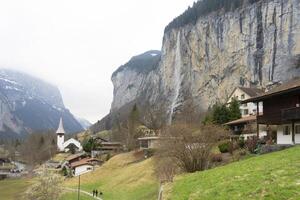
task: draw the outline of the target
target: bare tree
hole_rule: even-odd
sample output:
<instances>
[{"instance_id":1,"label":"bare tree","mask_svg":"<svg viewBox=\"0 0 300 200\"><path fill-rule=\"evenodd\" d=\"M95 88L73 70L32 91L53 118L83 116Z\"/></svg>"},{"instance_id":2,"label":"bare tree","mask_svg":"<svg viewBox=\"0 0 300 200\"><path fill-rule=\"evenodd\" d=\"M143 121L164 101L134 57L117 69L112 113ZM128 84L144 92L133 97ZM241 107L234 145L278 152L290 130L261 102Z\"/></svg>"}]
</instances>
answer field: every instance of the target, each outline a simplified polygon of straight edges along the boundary
<instances>
[{"instance_id":1,"label":"bare tree","mask_svg":"<svg viewBox=\"0 0 300 200\"><path fill-rule=\"evenodd\" d=\"M167 170L159 164L163 164L167 166L175 165L175 167L170 168L171 172L170 171L163 173L167 177L175 171L193 172L207 169L209 166L210 157L212 153L212 149L216 146L218 142L224 138L229 134L227 130L215 125L201 125L189 124L183 123L185 124L176 124L169 127L164 131L164 135L161 139L156 158L157 169Z\"/></svg>"},{"instance_id":2,"label":"bare tree","mask_svg":"<svg viewBox=\"0 0 300 200\"><path fill-rule=\"evenodd\" d=\"M32 166L36 164L41 164L45 161L49 159L55 154L57 149L55 141L55 134L51 131L47 131L49 132L38 132L30 134L20 146L19 149L20 152L22 157L27 163L28 164Z\"/></svg>"},{"instance_id":3,"label":"bare tree","mask_svg":"<svg viewBox=\"0 0 300 200\"><path fill-rule=\"evenodd\" d=\"M25 194L24 196L24 200L58 200L60 197L62 190L61 183L62 185L62 177L52 172L46 168L44 168L42 172L38 177L36 183L31 187L29 189Z\"/></svg>"}]
</instances>

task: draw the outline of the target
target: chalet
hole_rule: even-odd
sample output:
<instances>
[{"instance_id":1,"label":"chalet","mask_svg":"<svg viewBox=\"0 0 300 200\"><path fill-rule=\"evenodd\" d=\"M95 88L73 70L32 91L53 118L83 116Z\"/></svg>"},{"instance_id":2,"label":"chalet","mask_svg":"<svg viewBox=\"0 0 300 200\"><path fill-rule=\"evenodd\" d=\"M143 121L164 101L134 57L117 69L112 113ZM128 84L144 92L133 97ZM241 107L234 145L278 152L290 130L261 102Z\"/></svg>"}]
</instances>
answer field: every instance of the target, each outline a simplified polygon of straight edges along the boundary
<instances>
[{"instance_id":1,"label":"chalet","mask_svg":"<svg viewBox=\"0 0 300 200\"><path fill-rule=\"evenodd\" d=\"M70 163L76 162L83 159L87 157L88 156L84 153L77 153L79 154L70 155L70 156L66 158L66 161Z\"/></svg>"},{"instance_id":2,"label":"chalet","mask_svg":"<svg viewBox=\"0 0 300 200\"><path fill-rule=\"evenodd\" d=\"M87 155L83 153L80 154L72 155L67 158L66 160L66 164L65 166L71 169L74 176L77 176L90 171L94 170L94 166L101 163L100 161L94 158L87 157Z\"/></svg>"},{"instance_id":3,"label":"chalet","mask_svg":"<svg viewBox=\"0 0 300 200\"><path fill-rule=\"evenodd\" d=\"M247 99L251 98L258 95L263 94L263 90L256 88L238 87L234 89L234 90L229 97L227 103L228 105L233 99L237 99L240 102ZM246 116L256 115L257 111L257 107L256 103L250 102L248 103L243 103L240 105L240 109L242 117L248 117ZM259 104L260 111L261 113L263 108L262 104Z\"/></svg>"},{"instance_id":4,"label":"chalet","mask_svg":"<svg viewBox=\"0 0 300 200\"><path fill-rule=\"evenodd\" d=\"M156 131L152 129L150 129L146 127L140 127L141 131L144 136L144 137L137 138L139 143L140 149L145 150L150 149L154 149L158 147L160 137L158 136L160 135L159 131Z\"/></svg>"},{"instance_id":5,"label":"chalet","mask_svg":"<svg viewBox=\"0 0 300 200\"><path fill-rule=\"evenodd\" d=\"M78 176L80 175L94 170L94 166L93 161L95 160L88 158L87 158L71 163L70 166L72 170L74 176Z\"/></svg>"},{"instance_id":6,"label":"chalet","mask_svg":"<svg viewBox=\"0 0 300 200\"><path fill-rule=\"evenodd\" d=\"M96 157L96 156L105 154L110 153L117 153L123 150L122 145L120 142L112 142L102 138L102 137L97 136L93 136L94 139L98 145L98 147L96 149L91 152L92 156L92 157Z\"/></svg>"},{"instance_id":7,"label":"chalet","mask_svg":"<svg viewBox=\"0 0 300 200\"><path fill-rule=\"evenodd\" d=\"M263 94L245 100L241 103L248 103L263 104L263 113L259 112L259 108L257 105L257 113L260 113L257 117L257 127L262 124L266 125L268 127L275 127L275 139L277 142L277 144L300 144L300 78L296 78L279 86L274 88ZM268 128L268 137L272 137L270 131ZM259 134L259 127L257 130L257 134Z\"/></svg>"},{"instance_id":8,"label":"chalet","mask_svg":"<svg viewBox=\"0 0 300 200\"><path fill-rule=\"evenodd\" d=\"M240 106L241 118L227 123L225 125L229 126L235 135L239 136L245 139L248 139L249 137L256 136L257 134L256 118L257 114L258 106L261 113L262 111L263 113L263 107L262 103L257 104L252 102L247 102L249 103L241 103ZM227 102L228 106L234 98L235 99L236 99L240 102L262 94L263 94L263 90L255 88L237 87L231 94ZM259 137L263 137L266 136L265 126L261 125L260 130Z\"/></svg>"},{"instance_id":9,"label":"chalet","mask_svg":"<svg viewBox=\"0 0 300 200\"><path fill-rule=\"evenodd\" d=\"M148 136L139 138L138 139L140 147L140 149L144 149L142 150L149 149L154 149L158 147L158 140L161 139L157 136L149 136L147 137Z\"/></svg>"}]
</instances>

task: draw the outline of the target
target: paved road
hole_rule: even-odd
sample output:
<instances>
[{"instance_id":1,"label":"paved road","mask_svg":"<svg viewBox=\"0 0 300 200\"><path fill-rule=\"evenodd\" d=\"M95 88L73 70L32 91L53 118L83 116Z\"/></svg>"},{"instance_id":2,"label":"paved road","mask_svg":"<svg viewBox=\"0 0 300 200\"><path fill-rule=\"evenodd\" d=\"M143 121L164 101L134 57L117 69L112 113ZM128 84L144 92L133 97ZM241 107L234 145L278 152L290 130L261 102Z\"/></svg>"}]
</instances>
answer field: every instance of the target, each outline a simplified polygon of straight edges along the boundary
<instances>
[{"instance_id":1,"label":"paved road","mask_svg":"<svg viewBox=\"0 0 300 200\"><path fill-rule=\"evenodd\" d=\"M80 193L83 193L89 196L94 198L95 199L100 200L104 200L102 198L98 197L93 197L93 194L83 190L80 190ZM77 194L78 190L78 189L69 188L65 187L65 190L72 191L72 192L76 192Z\"/></svg>"}]
</instances>

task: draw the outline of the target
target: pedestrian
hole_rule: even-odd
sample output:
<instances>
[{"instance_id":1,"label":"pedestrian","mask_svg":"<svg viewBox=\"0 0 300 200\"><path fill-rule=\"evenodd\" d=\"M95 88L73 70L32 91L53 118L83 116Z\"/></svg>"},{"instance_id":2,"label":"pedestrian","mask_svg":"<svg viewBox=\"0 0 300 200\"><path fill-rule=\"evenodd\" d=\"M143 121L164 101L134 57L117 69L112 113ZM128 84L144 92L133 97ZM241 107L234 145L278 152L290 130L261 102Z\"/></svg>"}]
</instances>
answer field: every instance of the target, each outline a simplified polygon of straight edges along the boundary
<instances>
[{"instance_id":1,"label":"pedestrian","mask_svg":"<svg viewBox=\"0 0 300 200\"><path fill-rule=\"evenodd\" d=\"M93 198L95 195L95 190L93 188Z\"/></svg>"},{"instance_id":2,"label":"pedestrian","mask_svg":"<svg viewBox=\"0 0 300 200\"><path fill-rule=\"evenodd\" d=\"M96 197L98 196L98 190L95 191Z\"/></svg>"}]
</instances>

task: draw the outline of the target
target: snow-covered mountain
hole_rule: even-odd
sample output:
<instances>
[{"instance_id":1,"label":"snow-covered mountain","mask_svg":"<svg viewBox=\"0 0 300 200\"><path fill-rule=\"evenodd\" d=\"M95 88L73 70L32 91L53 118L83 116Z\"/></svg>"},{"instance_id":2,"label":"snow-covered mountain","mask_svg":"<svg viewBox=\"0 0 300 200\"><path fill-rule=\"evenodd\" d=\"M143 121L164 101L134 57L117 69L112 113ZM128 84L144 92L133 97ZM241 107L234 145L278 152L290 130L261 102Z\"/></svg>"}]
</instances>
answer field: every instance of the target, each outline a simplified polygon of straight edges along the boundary
<instances>
[{"instance_id":1,"label":"snow-covered mountain","mask_svg":"<svg viewBox=\"0 0 300 200\"><path fill-rule=\"evenodd\" d=\"M83 130L82 126L64 105L62 97L57 87L45 82L45 81L39 79L23 73L6 69L0 69L0 137L4 138L21 137L36 130L56 129L60 117L63 117L65 127L66 131L71 133Z\"/></svg>"}]
</instances>

